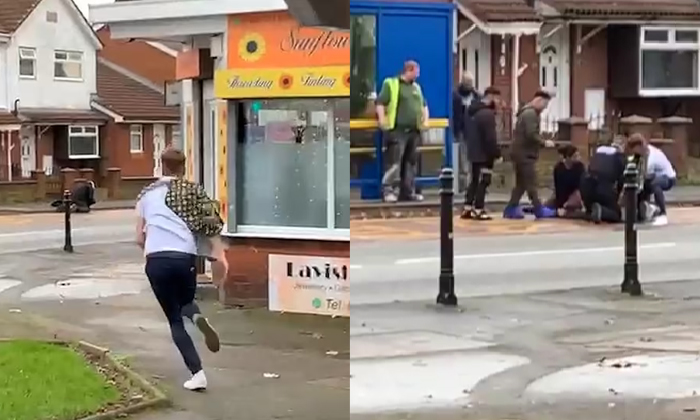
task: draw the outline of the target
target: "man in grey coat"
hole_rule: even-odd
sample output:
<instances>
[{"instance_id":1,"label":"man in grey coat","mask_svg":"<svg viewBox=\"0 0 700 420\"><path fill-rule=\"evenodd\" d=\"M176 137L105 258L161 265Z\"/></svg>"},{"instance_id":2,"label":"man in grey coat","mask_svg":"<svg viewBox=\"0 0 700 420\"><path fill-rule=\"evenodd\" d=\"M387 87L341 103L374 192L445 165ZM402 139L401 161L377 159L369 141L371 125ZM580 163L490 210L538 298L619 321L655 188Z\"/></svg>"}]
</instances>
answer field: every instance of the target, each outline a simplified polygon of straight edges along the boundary
<instances>
[{"instance_id":1,"label":"man in grey coat","mask_svg":"<svg viewBox=\"0 0 700 420\"><path fill-rule=\"evenodd\" d=\"M533 211L536 218L549 218L556 217L556 210L545 207L539 199L536 167L541 147L554 147L554 142L550 140L543 140L540 135L540 115L547 107L552 96L544 91L538 91L533 99L518 112L513 137L511 153L515 178L515 185L512 190L510 199L502 217L509 219L523 219L524 215L519 203L526 191L533 206Z\"/></svg>"}]
</instances>

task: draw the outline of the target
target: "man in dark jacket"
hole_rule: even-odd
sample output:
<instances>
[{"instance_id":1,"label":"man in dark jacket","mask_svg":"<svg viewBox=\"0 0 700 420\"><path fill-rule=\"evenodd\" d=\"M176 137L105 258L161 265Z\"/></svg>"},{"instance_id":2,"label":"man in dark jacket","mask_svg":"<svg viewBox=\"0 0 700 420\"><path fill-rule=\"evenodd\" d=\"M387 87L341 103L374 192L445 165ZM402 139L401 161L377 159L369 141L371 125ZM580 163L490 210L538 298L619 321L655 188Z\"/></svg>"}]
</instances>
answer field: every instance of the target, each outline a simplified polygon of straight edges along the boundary
<instances>
[{"instance_id":1,"label":"man in dark jacket","mask_svg":"<svg viewBox=\"0 0 700 420\"><path fill-rule=\"evenodd\" d=\"M622 148L622 139L618 139L609 146L600 146L591 158L589 163L588 172L581 184L580 190L587 216L593 223L619 223L622 219L621 209L619 203L619 199L623 186L623 176L626 158Z\"/></svg>"},{"instance_id":2,"label":"man in dark jacket","mask_svg":"<svg viewBox=\"0 0 700 420\"><path fill-rule=\"evenodd\" d=\"M468 179L469 167L467 152L466 141L467 137L473 132L473 123L471 118L468 114L469 107L475 102L481 101L481 97L475 88L472 74L466 71L462 76L460 83L453 94L453 119L452 124L455 141L459 142L459 152L460 150L459 162L461 185L465 185Z\"/></svg>"},{"instance_id":3,"label":"man in dark jacket","mask_svg":"<svg viewBox=\"0 0 700 420\"><path fill-rule=\"evenodd\" d=\"M468 111L468 116L472 121L473 127L466 143L470 166L471 178L466 191L464 207L461 217L465 219L488 220L492 218L485 212L485 200L487 189L491 182L493 168L495 161L501 157L496 132L495 107L500 101L500 91L490 86L484 93L484 97L480 100L472 103Z\"/></svg>"},{"instance_id":4,"label":"man in dark jacket","mask_svg":"<svg viewBox=\"0 0 700 420\"><path fill-rule=\"evenodd\" d=\"M520 200L526 191L533 206L533 211L537 219L556 217L556 211L544 206L538 197L538 190L536 166L542 146L549 147L554 147L554 143L550 140L543 140L540 135L540 115L547 107L551 98L550 94L544 91L538 91L532 101L521 109L518 113L514 131L511 155L513 163L515 178L515 185L512 191L510 199L502 217L510 219L524 219L524 214L520 206Z\"/></svg>"}]
</instances>

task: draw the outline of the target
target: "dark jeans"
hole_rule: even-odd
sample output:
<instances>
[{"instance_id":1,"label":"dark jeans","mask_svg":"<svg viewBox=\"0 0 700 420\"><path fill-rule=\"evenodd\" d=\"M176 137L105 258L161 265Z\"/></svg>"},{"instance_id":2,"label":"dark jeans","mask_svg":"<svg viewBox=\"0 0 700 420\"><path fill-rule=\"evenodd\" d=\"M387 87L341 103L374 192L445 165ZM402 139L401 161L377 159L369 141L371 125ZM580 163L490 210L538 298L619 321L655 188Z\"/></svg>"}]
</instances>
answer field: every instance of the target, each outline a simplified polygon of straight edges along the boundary
<instances>
[{"instance_id":1,"label":"dark jeans","mask_svg":"<svg viewBox=\"0 0 700 420\"><path fill-rule=\"evenodd\" d=\"M601 182L595 178L588 176L582 181L580 190L587 216L591 215L593 205L598 204L601 208L601 221L608 223L618 223L622 221L622 213L618 202L619 198L614 185L607 182Z\"/></svg>"},{"instance_id":2,"label":"dark jeans","mask_svg":"<svg viewBox=\"0 0 700 420\"><path fill-rule=\"evenodd\" d=\"M666 205L664 192L668 191L675 186L676 179L661 175L657 175L645 180L644 183L643 189L639 196L639 202L648 202L653 194L655 204L659 207L659 215L666 215Z\"/></svg>"},{"instance_id":3,"label":"dark jeans","mask_svg":"<svg viewBox=\"0 0 700 420\"><path fill-rule=\"evenodd\" d=\"M483 210L485 207L485 199L489 185L491 184L492 178L493 163L481 163L475 162L471 164L470 171L471 175L465 196L465 206L473 206L474 209L479 210Z\"/></svg>"},{"instance_id":4,"label":"dark jeans","mask_svg":"<svg viewBox=\"0 0 700 420\"><path fill-rule=\"evenodd\" d=\"M195 314L199 314L200 310L194 300L197 285L195 264L197 256L178 252L162 252L147 255L145 271L154 293L169 323L173 340L181 354L187 367L193 374L202 370L202 363L194 344L185 328L183 316L193 320Z\"/></svg>"},{"instance_id":5,"label":"dark jeans","mask_svg":"<svg viewBox=\"0 0 700 420\"><path fill-rule=\"evenodd\" d=\"M537 183L536 160L523 160L521 161L514 161L513 164L515 180L515 185L512 191L508 207L516 207L520 205L520 201L526 192L532 204L535 209L540 208L542 205L538 194Z\"/></svg>"},{"instance_id":6,"label":"dark jeans","mask_svg":"<svg viewBox=\"0 0 700 420\"><path fill-rule=\"evenodd\" d=\"M386 169L382 180L384 193L395 192L398 188L398 194L401 199L409 199L415 192L415 180L417 168L418 157L418 153L417 149L421 140L421 134L419 130L403 129L398 128L384 134L387 140L387 146L384 159Z\"/></svg>"}]
</instances>

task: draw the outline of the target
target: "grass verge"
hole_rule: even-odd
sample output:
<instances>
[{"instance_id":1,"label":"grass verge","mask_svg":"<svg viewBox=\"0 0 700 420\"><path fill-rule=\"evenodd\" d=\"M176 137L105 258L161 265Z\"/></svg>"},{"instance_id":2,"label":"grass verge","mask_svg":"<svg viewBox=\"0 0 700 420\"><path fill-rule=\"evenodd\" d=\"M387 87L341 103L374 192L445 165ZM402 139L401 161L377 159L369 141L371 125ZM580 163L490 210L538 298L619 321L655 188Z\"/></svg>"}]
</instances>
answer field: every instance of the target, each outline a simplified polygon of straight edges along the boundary
<instances>
[{"instance_id":1,"label":"grass verge","mask_svg":"<svg viewBox=\"0 0 700 420\"><path fill-rule=\"evenodd\" d=\"M0 343L0 420L73 420L100 410L119 401L122 397L122 393L115 383L100 373L79 353L68 347L34 341L14 341Z\"/></svg>"}]
</instances>

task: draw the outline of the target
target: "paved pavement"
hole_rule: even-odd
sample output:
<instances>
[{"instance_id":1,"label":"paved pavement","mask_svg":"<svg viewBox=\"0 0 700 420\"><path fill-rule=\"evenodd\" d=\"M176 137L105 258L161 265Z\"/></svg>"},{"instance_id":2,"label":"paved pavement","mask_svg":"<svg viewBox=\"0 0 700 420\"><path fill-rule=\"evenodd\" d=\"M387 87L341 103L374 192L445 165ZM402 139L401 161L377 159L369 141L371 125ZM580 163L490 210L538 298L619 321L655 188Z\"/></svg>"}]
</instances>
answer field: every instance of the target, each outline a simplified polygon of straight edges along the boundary
<instances>
[{"instance_id":1,"label":"paved pavement","mask_svg":"<svg viewBox=\"0 0 700 420\"><path fill-rule=\"evenodd\" d=\"M43 249L59 249L63 247L65 232L64 215L55 213L43 213L39 214L11 214L0 215L0 254ZM73 214L72 219L72 232L74 245L94 245L133 241L135 225L134 211L126 210L108 210L87 214Z\"/></svg>"},{"instance_id":2,"label":"paved pavement","mask_svg":"<svg viewBox=\"0 0 700 420\"><path fill-rule=\"evenodd\" d=\"M234 417L249 420L285 419L290 420L348 420L349 393L348 388L349 320L298 316L290 314L271 314L267 310L243 311L224 308L215 303L204 303L202 308L222 334L223 348L218 354L202 353L210 382L210 391L204 394L195 394L182 390L181 385L187 378L187 372L170 339L170 333L145 279L139 250L131 244L114 244L108 247L78 246L74 255L52 250L0 256L0 336L45 336L88 340L110 348L116 353L129 356L129 362L157 382L169 392L175 404L174 409L164 413L153 413L133 418L141 420L229 420ZM280 378L267 379L265 373L276 373ZM196 333L200 348L204 348Z\"/></svg>"},{"instance_id":3,"label":"paved pavement","mask_svg":"<svg viewBox=\"0 0 700 420\"><path fill-rule=\"evenodd\" d=\"M456 235L455 250L456 287L461 306L459 310L438 309L432 304L437 293L439 266L437 239L424 237L357 240L352 241L353 306L351 324L351 411L355 420L441 419L448 420L518 419L557 420L677 419L696 418L700 406L695 396L700 392L700 346L700 304L700 263L697 253L700 230L696 210L676 210L669 227L640 230L641 278L649 297L638 299L621 296L618 291L622 275L622 232L607 228L502 235L495 231Z\"/></svg>"}]
</instances>

